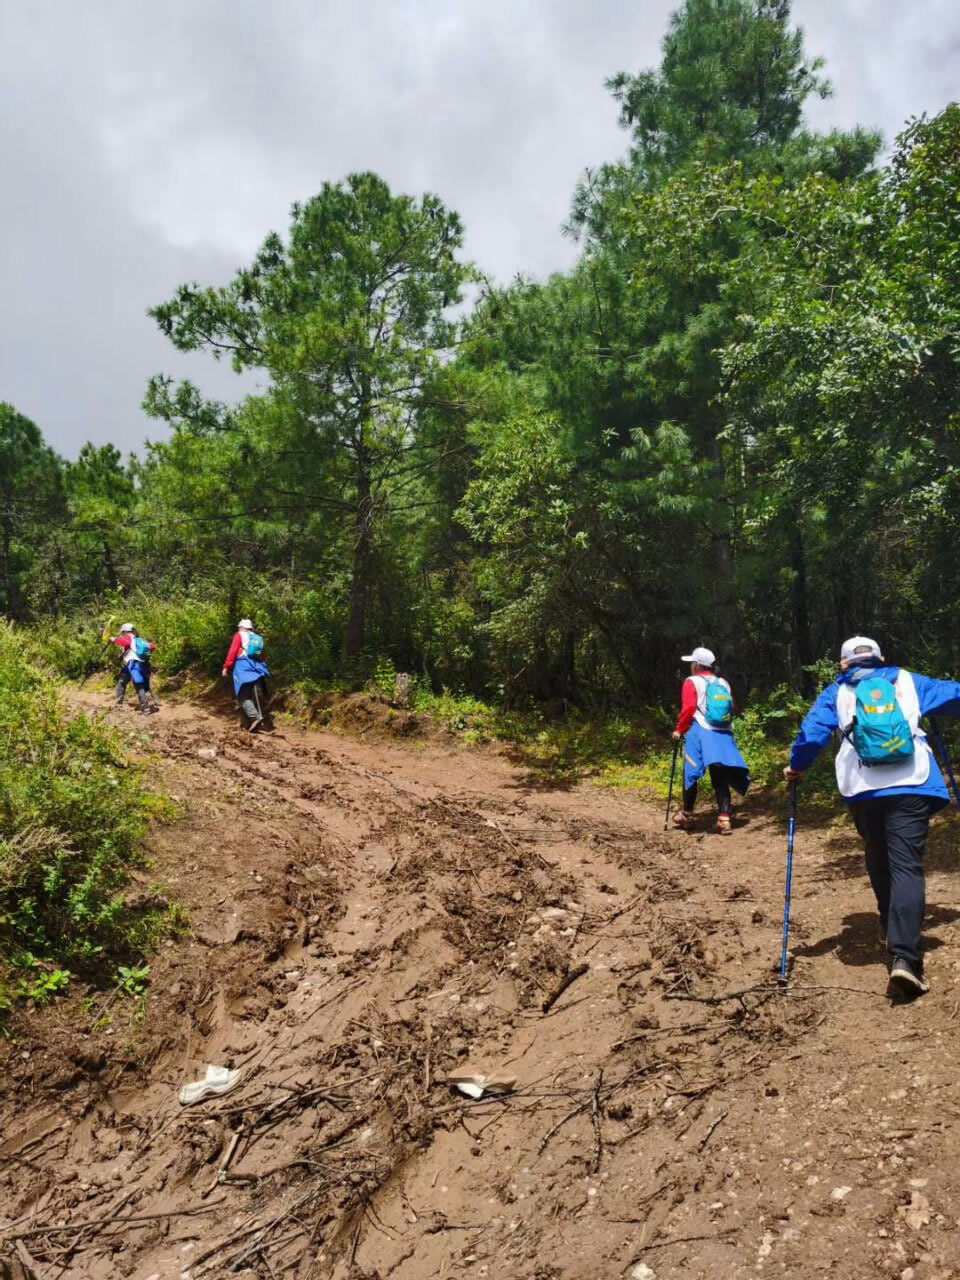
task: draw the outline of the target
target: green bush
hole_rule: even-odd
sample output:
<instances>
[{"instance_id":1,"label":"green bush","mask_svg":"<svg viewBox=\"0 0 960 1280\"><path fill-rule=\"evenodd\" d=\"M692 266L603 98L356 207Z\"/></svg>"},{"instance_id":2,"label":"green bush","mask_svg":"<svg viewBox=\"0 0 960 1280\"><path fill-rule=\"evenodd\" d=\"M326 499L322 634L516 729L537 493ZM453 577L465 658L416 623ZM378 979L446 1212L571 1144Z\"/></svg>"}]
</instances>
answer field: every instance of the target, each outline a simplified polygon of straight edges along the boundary
<instances>
[{"instance_id":1,"label":"green bush","mask_svg":"<svg viewBox=\"0 0 960 1280\"><path fill-rule=\"evenodd\" d=\"M139 956L174 918L169 908L159 904L140 909L127 906L123 893L131 868L141 863L138 847L151 815L162 803L143 790L142 771L125 759L116 732L83 716L69 716L51 676L43 667L33 644L9 624L0 623L0 994L10 990L15 967L62 967L94 976L109 964Z\"/></svg>"}]
</instances>

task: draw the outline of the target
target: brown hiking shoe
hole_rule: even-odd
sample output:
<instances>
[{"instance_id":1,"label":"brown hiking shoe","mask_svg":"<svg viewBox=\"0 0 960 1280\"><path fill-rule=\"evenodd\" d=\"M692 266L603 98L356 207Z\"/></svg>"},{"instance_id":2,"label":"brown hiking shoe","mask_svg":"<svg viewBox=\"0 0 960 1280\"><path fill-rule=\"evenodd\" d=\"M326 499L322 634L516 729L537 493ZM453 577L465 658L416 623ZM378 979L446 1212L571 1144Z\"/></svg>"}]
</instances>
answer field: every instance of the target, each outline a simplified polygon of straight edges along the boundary
<instances>
[{"instance_id":1,"label":"brown hiking shoe","mask_svg":"<svg viewBox=\"0 0 960 1280\"><path fill-rule=\"evenodd\" d=\"M723 835L730 835L732 832L732 824L730 815L726 814L719 814L717 824L717 833Z\"/></svg>"},{"instance_id":2,"label":"brown hiking shoe","mask_svg":"<svg viewBox=\"0 0 960 1280\"><path fill-rule=\"evenodd\" d=\"M694 826L694 817L692 812L679 810L674 812L673 817L673 825L675 829L686 831L691 830Z\"/></svg>"}]
</instances>

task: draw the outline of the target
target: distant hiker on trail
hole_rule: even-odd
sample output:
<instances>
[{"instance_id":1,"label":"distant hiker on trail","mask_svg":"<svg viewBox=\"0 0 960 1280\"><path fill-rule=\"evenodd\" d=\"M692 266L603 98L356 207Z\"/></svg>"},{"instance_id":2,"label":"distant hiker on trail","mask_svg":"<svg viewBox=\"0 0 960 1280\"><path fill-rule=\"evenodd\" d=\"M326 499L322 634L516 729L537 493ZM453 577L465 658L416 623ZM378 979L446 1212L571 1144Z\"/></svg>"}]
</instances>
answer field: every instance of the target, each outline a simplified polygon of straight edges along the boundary
<instances>
[{"instance_id":1,"label":"distant hiker on trail","mask_svg":"<svg viewBox=\"0 0 960 1280\"><path fill-rule=\"evenodd\" d=\"M704 647L697 647L680 660L690 664L691 675L684 680L681 693L681 710L673 736L675 743L685 736L683 809L674 814L673 823L679 830L691 830L694 825L693 811L696 802L699 780L709 770L718 810L717 831L724 836L731 833L731 788L745 795L750 783L749 771L734 739L732 724L735 708L729 684L715 673L716 658L712 651Z\"/></svg>"},{"instance_id":2,"label":"distant hiker on trail","mask_svg":"<svg viewBox=\"0 0 960 1280\"><path fill-rule=\"evenodd\" d=\"M263 722L263 704L266 692L264 680L270 673L262 658L264 643L263 636L255 632L251 621L248 617L240 620L222 669L222 674L225 678L232 670L234 691L250 732L255 732Z\"/></svg>"},{"instance_id":3,"label":"distant hiker on trail","mask_svg":"<svg viewBox=\"0 0 960 1280\"><path fill-rule=\"evenodd\" d=\"M122 668L116 689L115 706L123 706L127 685L132 681L137 692L140 713L158 711L159 707L150 690L150 655L155 651L155 645L139 636L133 623L124 623L117 636L108 638L110 642L123 650Z\"/></svg>"},{"instance_id":4,"label":"distant hiker on trail","mask_svg":"<svg viewBox=\"0 0 960 1280\"><path fill-rule=\"evenodd\" d=\"M886 663L876 640L856 635L841 646L841 675L821 693L804 720L795 741L784 774L789 783L800 778L837 730L841 740L835 763L837 783L864 844L866 869L878 903L879 937L891 954L890 985L898 993L912 998L929 990L919 946L925 907L925 883L922 862L931 814L950 803L945 781L918 722L922 716L940 711L960 715L960 683L926 677Z\"/></svg>"}]
</instances>

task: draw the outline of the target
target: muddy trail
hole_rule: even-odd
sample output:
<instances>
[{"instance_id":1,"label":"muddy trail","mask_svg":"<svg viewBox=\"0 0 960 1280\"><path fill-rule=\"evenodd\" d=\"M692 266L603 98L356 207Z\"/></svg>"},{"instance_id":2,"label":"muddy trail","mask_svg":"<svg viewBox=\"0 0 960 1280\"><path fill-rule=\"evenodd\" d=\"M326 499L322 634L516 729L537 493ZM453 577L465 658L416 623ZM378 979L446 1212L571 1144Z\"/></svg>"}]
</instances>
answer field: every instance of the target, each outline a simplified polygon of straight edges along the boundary
<instances>
[{"instance_id":1,"label":"muddy trail","mask_svg":"<svg viewBox=\"0 0 960 1280\"><path fill-rule=\"evenodd\" d=\"M937 818L928 859L928 995L912 1005L890 1004L869 888L849 825L800 826L796 843L792 980L786 997L775 990L783 907L784 829L747 805L730 839L714 835L706 812L696 834L662 833L662 811L631 794L590 784L551 790L495 750L464 750L445 740L309 732L284 725L270 736L245 736L224 715L169 701L158 717L109 712L183 816L150 834L151 868L136 892L167 892L189 912L190 932L154 956L144 998L104 991L20 1017L1 1051L0 1276L26 1280L235 1277L376 1280L466 1276L546 1280L605 1277L890 1276L919 1280L960 1276L960 1020L957 827L952 817ZM184 1108L177 1095L210 1064L242 1070L231 1092ZM492 1075L493 1090L468 1098L450 1078ZM104 694L81 693L77 705L103 709Z\"/></svg>"}]
</instances>

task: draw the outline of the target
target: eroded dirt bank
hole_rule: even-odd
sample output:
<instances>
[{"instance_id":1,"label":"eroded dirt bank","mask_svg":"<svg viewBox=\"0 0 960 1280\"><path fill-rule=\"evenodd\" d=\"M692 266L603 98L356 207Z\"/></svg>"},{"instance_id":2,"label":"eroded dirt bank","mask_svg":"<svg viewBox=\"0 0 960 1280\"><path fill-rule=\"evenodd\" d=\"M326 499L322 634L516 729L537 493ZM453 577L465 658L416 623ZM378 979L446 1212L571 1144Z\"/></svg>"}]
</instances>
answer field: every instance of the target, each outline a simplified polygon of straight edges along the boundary
<instances>
[{"instance_id":1,"label":"eroded dirt bank","mask_svg":"<svg viewBox=\"0 0 960 1280\"><path fill-rule=\"evenodd\" d=\"M149 756L155 781L184 805L185 819L152 834L153 868L141 889L164 885L190 910L193 932L154 959L144 1024L130 998L66 1003L27 1019L1 1053L0 1275L56 1280L235 1276L417 1280L435 1275L512 1278L836 1276L932 1280L960 1274L960 1188L957 841L953 819L938 819L928 881L931 994L912 1006L890 1006L867 882L849 829L798 832L795 874L795 970L786 999L770 986L779 957L784 833L756 816L733 836L662 834L662 815L631 795L592 786L543 791L500 755L411 740L384 742L290 729L254 739L196 706L167 704L159 717L120 721ZM243 1068L243 1083L227 1096L183 1109L177 1091L209 1063ZM467 1070L516 1078L513 1093L473 1101L454 1091L446 1077ZM544 1013L563 978L587 966ZM102 695L82 694L77 702L102 707Z\"/></svg>"}]
</instances>

